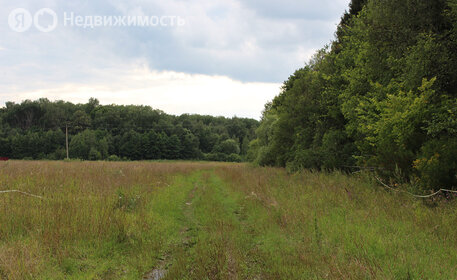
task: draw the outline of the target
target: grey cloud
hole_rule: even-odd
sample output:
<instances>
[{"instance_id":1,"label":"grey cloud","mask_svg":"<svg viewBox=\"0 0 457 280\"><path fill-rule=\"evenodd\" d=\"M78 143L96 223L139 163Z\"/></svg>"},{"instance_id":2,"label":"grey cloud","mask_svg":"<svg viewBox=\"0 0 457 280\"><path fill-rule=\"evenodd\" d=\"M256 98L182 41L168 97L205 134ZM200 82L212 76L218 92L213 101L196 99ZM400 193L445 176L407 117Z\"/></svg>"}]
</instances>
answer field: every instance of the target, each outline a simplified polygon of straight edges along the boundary
<instances>
[{"instance_id":1,"label":"grey cloud","mask_svg":"<svg viewBox=\"0 0 457 280\"><path fill-rule=\"evenodd\" d=\"M247 7L257 12L261 16L276 18L290 19L292 18L324 20L333 20L340 17L348 5L348 1L344 0L283 0L279 1L275 0L243 0L240 2Z\"/></svg>"},{"instance_id":2,"label":"grey cloud","mask_svg":"<svg viewBox=\"0 0 457 280\"><path fill-rule=\"evenodd\" d=\"M187 18L187 23L184 27L172 28L105 27L92 29L73 28L60 26L53 32L46 34L33 30L21 34L13 32L9 29L5 20L0 22L0 45L7 50L0 51L0 73L8 73L0 78L0 83L4 86L26 86L20 83L25 77L31 82L27 84L78 82L83 83L97 78L93 74L103 75L103 71L93 70L114 69L133 60L146 60L151 69L211 75L225 75L237 80L248 82L282 82L297 68L305 63L303 56L329 42L339 18L346 8L348 0L333 1L265 0L246 0L238 2L233 0L157 1L136 0L127 2L118 0L107 1L42 1L25 0L16 2L2 3L0 18L6 19L9 12L16 7L24 7L33 11L45 6L55 9L60 16L65 11L83 15L122 15L142 13L146 15L178 15Z\"/></svg>"}]
</instances>

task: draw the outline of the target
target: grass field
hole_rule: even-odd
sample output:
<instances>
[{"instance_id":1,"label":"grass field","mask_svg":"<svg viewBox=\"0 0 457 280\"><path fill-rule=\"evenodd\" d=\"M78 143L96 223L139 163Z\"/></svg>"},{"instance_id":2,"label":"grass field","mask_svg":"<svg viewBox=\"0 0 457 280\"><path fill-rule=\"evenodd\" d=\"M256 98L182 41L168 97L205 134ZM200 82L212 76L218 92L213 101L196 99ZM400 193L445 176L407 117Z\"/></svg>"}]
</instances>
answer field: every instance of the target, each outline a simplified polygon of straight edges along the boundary
<instances>
[{"instance_id":1,"label":"grass field","mask_svg":"<svg viewBox=\"0 0 457 280\"><path fill-rule=\"evenodd\" d=\"M188 163L184 162L160 163L137 162L125 163L90 162L45 162L12 161L0 163L0 190L19 190L43 197L39 198L17 193L0 193L0 279L158 279L163 275L163 279L457 279L457 214L455 201L425 201L387 192L365 175L349 176L337 172L328 174L307 172L290 176L283 169L257 168L242 164Z\"/></svg>"}]
</instances>

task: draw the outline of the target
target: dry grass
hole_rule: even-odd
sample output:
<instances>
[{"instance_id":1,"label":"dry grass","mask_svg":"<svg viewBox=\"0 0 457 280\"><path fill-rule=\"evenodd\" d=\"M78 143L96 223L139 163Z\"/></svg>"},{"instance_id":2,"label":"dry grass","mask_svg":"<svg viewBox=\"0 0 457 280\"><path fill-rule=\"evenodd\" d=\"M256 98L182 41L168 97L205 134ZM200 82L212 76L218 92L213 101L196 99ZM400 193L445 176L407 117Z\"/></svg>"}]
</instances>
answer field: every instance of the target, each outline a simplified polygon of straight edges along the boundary
<instances>
[{"instance_id":1,"label":"dry grass","mask_svg":"<svg viewBox=\"0 0 457 280\"><path fill-rule=\"evenodd\" d=\"M108 241L141 240L143 232L150 232L152 225L144 222L151 220L147 205L151 202L155 191L172 183L175 177L187 175L198 170L212 168L214 164L181 162L173 163L144 163L140 162L124 163L84 162L55 162L9 161L0 164L0 190L15 189L42 196L44 200L16 193L0 194L0 278L17 279L32 278L36 275L60 265L70 257L80 254L79 250L87 246L101 251Z\"/></svg>"}]
</instances>

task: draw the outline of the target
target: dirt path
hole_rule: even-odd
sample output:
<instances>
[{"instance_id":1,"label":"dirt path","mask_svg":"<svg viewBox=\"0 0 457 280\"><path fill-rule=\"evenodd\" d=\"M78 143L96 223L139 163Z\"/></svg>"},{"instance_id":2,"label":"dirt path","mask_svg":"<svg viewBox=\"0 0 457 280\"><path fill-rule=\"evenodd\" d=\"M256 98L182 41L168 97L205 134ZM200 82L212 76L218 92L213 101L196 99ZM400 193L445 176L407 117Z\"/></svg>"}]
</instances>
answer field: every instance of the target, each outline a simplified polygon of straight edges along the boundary
<instances>
[{"instance_id":1,"label":"dirt path","mask_svg":"<svg viewBox=\"0 0 457 280\"><path fill-rule=\"evenodd\" d=\"M188 194L185 202L182 209L185 219L185 225L183 225L180 231L181 240L181 244L178 244L178 247L181 247L184 251L191 247L195 244L191 232L193 229L193 225L192 208L193 200L198 189L198 181L196 180L193 184L193 188ZM159 280L163 279L167 276L168 272L168 268L174 261L172 255L168 255L159 261L157 268L155 268L150 272L146 274L143 278L145 280ZM180 248L173 250L176 251L180 251Z\"/></svg>"},{"instance_id":2,"label":"dirt path","mask_svg":"<svg viewBox=\"0 0 457 280\"><path fill-rule=\"evenodd\" d=\"M144 279L152 280L171 279L243 279L242 275L249 271L254 263L249 259L252 249L248 247L255 242L250 240L249 225L242 220L246 195L230 191L223 181L212 172L206 171L186 181L188 193L179 210L182 214L181 227L179 231L179 240L174 244L165 260L161 261L158 267L150 272Z\"/></svg>"}]
</instances>

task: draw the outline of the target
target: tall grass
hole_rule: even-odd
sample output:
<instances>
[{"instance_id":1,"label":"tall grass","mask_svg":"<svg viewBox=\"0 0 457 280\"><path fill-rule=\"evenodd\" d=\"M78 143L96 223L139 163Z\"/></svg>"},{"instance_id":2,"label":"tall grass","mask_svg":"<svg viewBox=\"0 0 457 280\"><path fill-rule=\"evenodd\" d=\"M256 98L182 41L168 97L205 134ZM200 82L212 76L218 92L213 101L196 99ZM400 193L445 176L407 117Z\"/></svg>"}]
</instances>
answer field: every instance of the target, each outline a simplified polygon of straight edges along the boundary
<instances>
[{"instance_id":1,"label":"tall grass","mask_svg":"<svg viewBox=\"0 0 457 280\"><path fill-rule=\"evenodd\" d=\"M0 164L0 190L15 189L44 197L40 199L17 193L0 193L0 279L139 279L154 269L167 270L166 279L457 279L457 221L456 200L420 200L401 194L388 192L366 175L349 176L338 172L329 173L307 172L292 175L279 168L257 168L242 164L167 162L160 163L142 162L50 162L13 161Z\"/></svg>"},{"instance_id":2,"label":"tall grass","mask_svg":"<svg viewBox=\"0 0 457 280\"><path fill-rule=\"evenodd\" d=\"M271 274L281 278L300 279L302 275L318 279L457 279L457 220L456 201L442 200L438 201L420 200L401 194L387 192L367 176L348 176L338 172L330 173L304 172L300 174L290 175L281 169L269 168L242 168L235 166L218 168L217 173L234 190L252 197L269 213L263 217L256 217L252 224L263 228L259 235L269 239L270 243L264 243L258 248L272 255L268 257L273 259L262 279L272 279ZM262 211L256 210L251 216Z\"/></svg>"},{"instance_id":3,"label":"tall grass","mask_svg":"<svg viewBox=\"0 0 457 280\"><path fill-rule=\"evenodd\" d=\"M60 162L11 161L0 165L0 190L15 189L42 196L43 199L12 193L0 194L0 278L17 279L31 279L41 275L45 278L62 278L73 270L83 271L97 271L97 266L110 265L120 265L102 261L117 257L111 255L120 252L135 254L141 256L145 251L160 247L160 225L155 225L155 218L150 210L156 191L169 185L177 176L185 176L196 170L209 168L209 164L189 163L140 163ZM112 270L121 270L122 266ZM107 274L99 277L108 278Z\"/></svg>"}]
</instances>

